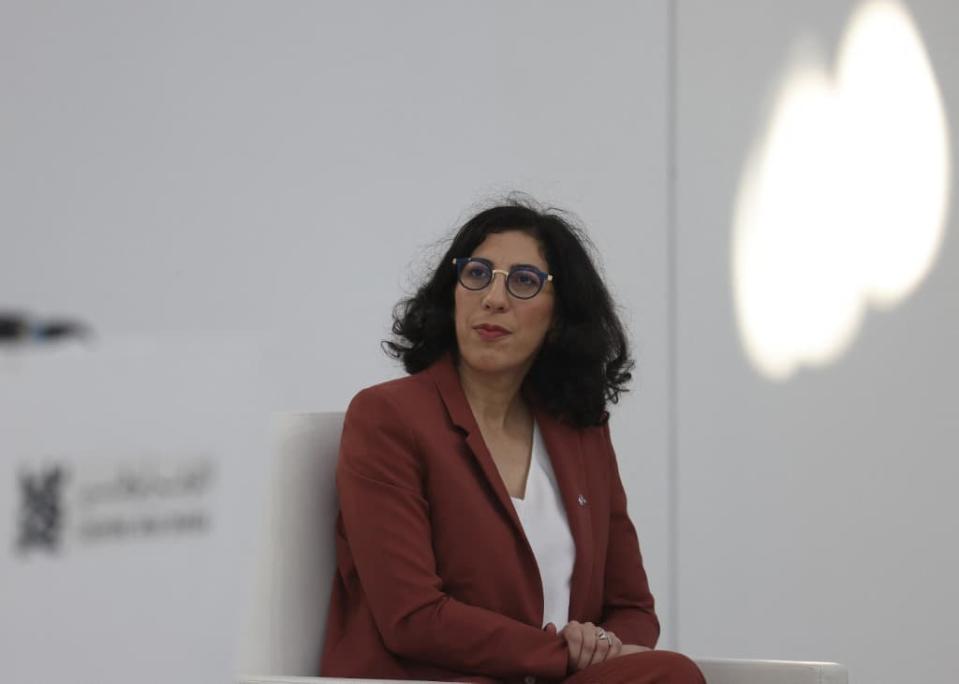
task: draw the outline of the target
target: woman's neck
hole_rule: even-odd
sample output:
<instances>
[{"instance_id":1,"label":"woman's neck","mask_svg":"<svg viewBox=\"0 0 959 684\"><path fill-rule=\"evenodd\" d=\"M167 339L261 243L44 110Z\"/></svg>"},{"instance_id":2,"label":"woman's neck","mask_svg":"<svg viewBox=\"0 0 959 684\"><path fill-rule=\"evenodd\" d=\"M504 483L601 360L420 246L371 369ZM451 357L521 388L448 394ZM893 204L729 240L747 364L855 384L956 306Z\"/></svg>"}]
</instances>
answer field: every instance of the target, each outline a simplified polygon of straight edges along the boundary
<instances>
[{"instance_id":1,"label":"woman's neck","mask_svg":"<svg viewBox=\"0 0 959 684\"><path fill-rule=\"evenodd\" d=\"M458 368L460 378L464 393L479 426L501 430L508 430L510 426L525 425L529 419L529 410L522 396L521 390L525 373L521 371L514 372L506 371L494 374L479 372L461 361Z\"/></svg>"}]
</instances>

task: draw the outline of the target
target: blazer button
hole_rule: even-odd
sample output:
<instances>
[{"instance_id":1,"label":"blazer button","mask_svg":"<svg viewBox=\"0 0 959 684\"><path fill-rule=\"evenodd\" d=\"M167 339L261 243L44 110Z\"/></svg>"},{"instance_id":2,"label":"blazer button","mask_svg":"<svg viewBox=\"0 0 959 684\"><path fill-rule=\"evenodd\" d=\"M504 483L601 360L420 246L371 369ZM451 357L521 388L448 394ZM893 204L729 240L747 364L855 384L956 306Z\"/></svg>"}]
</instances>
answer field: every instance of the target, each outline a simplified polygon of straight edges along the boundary
<instances>
[{"instance_id":1,"label":"blazer button","mask_svg":"<svg viewBox=\"0 0 959 684\"><path fill-rule=\"evenodd\" d=\"M535 684L536 680L537 679L533 676L529 675L525 677L524 678L524 684Z\"/></svg>"},{"instance_id":2,"label":"blazer button","mask_svg":"<svg viewBox=\"0 0 959 684\"><path fill-rule=\"evenodd\" d=\"M580 506L584 506L588 503L586 497L581 494L577 497L577 501Z\"/></svg>"}]
</instances>

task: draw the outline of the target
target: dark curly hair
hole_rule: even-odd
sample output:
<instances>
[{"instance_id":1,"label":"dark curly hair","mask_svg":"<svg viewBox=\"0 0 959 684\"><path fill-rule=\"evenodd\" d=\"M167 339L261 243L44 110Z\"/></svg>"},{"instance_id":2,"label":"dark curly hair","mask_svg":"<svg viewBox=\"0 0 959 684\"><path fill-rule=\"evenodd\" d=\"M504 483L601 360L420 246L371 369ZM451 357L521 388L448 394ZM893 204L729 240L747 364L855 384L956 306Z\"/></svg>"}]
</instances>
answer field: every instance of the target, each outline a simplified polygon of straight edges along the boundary
<instances>
[{"instance_id":1,"label":"dark curly hair","mask_svg":"<svg viewBox=\"0 0 959 684\"><path fill-rule=\"evenodd\" d=\"M448 351L457 352L454 322L454 289L457 284L456 268L451 264L452 258L468 256L491 234L512 231L522 231L538 240L551 273L555 274L555 320L524 382L524 389L550 414L577 427L602 424L607 420L606 401L616 403L631 377L634 364L630 356L627 337L610 295L590 256L592 245L585 233L556 209L543 209L528 201L511 199L506 203L483 210L465 223L454 236L449 247L427 281L411 296L400 301L393 311L392 340L382 342L386 353L402 362L407 372L416 373L428 367Z\"/></svg>"}]
</instances>

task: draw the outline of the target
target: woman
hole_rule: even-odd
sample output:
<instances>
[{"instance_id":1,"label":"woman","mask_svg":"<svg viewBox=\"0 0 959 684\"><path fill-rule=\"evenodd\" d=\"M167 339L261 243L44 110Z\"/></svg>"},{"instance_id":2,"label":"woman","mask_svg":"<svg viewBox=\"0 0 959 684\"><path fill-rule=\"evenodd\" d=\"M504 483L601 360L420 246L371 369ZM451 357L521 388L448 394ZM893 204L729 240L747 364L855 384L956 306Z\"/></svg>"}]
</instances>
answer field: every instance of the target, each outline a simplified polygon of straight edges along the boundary
<instances>
[{"instance_id":1,"label":"woman","mask_svg":"<svg viewBox=\"0 0 959 684\"><path fill-rule=\"evenodd\" d=\"M516 202L482 211L463 226L426 284L397 308L389 350L411 375L363 390L352 400L345 419L336 478L341 510L337 523L337 561L321 673L331 676L485 682L703 682L697 667L682 655L653 650L659 630L634 528L630 522L607 426L606 402L615 401L631 376L627 342L608 293L584 246L585 238L561 216Z\"/></svg>"}]
</instances>

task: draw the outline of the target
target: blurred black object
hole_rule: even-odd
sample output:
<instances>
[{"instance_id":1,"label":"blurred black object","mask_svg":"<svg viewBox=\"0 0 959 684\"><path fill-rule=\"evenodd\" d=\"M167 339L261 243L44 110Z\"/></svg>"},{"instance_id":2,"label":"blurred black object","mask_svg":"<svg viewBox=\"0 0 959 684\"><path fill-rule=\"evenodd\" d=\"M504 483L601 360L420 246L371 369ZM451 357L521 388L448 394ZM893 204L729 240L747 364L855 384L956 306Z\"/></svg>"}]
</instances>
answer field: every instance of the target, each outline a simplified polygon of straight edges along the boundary
<instances>
[{"instance_id":1,"label":"blurred black object","mask_svg":"<svg viewBox=\"0 0 959 684\"><path fill-rule=\"evenodd\" d=\"M76 321L64 319L37 320L22 314L0 312L0 345L9 344L19 344L42 343L81 338L87 338L90 332L88 327Z\"/></svg>"}]
</instances>

